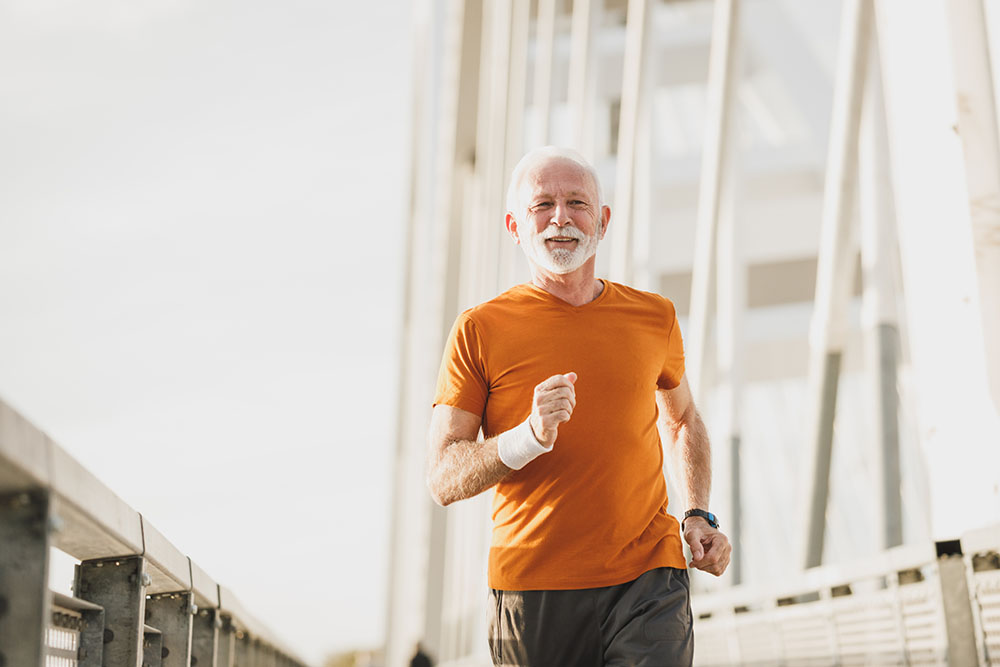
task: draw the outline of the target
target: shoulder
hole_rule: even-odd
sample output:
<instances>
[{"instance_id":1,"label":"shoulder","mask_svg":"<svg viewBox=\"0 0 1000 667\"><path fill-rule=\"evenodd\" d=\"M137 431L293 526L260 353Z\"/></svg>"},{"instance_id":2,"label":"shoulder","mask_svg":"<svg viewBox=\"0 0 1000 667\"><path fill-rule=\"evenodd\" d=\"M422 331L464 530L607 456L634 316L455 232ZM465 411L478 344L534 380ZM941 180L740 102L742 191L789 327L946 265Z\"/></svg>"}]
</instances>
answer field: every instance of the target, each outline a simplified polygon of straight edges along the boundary
<instances>
[{"instance_id":1,"label":"shoulder","mask_svg":"<svg viewBox=\"0 0 1000 667\"><path fill-rule=\"evenodd\" d=\"M675 314L675 306L670 299L658 293L641 290L624 284L609 281L605 281L611 291L610 296L619 301L662 312L672 319Z\"/></svg>"},{"instance_id":2,"label":"shoulder","mask_svg":"<svg viewBox=\"0 0 1000 667\"><path fill-rule=\"evenodd\" d=\"M497 321L501 321L523 311L524 307L536 298L529 286L525 285L518 285L507 290L494 298L463 311L459 316L459 321L468 321L481 328L486 327Z\"/></svg>"}]
</instances>

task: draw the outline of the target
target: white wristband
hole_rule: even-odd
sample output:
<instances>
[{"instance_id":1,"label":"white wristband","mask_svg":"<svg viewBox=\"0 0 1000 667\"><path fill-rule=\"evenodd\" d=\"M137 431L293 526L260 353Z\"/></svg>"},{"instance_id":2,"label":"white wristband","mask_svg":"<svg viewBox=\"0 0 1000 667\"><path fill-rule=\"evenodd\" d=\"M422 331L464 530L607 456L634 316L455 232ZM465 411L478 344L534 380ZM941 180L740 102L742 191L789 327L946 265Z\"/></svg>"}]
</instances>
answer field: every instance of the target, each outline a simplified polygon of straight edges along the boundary
<instances>
[{"instance_id":1,"label":"white wristband","mask_svg":"<svg viewBox=\"0 0 1000 667\"><path fill-rule=\"evenodd\" d=\"M527 419L523 423L497 436L499 459L508 467L518 471L533 459L540 455L551 451L552 446L545 447L536 438Z\"/></svg>"}]
</instances>

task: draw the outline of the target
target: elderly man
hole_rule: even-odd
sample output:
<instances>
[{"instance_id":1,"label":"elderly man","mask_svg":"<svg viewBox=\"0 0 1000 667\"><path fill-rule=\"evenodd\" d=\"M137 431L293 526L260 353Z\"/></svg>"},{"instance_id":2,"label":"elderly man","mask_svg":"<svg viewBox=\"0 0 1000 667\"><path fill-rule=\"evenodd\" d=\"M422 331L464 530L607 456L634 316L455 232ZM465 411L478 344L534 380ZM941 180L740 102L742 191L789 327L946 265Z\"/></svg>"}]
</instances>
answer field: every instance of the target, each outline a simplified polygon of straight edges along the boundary
<instances>
[{"instance_id":1,"label":"elderly man","mask_svg":"<svg viewBox=\"0 0 1000 667\"><path fill-rule=\"evenodd\" d=\"M691 664L693 647L688 578L678 521L669 515L657 418L670 436L675 477L684 483L688 510L683 521L683 538L691 548L690 566L721 576L729 562L731 547L708 508L711 472L709 439L685 378L681 337L673 304L661 296L595 278L595 252L611 220L594 169L573 151L546 146L528 153L513 170L507 201L506 228L530 261L531 280L461 314L451 331L440 370L429 438L428 484L435 500L443 506L495 487L492 539L488 567L491 600L489 640L494 664L554 667L617 665L675 666Z\"/></svg>"}]
</instances>

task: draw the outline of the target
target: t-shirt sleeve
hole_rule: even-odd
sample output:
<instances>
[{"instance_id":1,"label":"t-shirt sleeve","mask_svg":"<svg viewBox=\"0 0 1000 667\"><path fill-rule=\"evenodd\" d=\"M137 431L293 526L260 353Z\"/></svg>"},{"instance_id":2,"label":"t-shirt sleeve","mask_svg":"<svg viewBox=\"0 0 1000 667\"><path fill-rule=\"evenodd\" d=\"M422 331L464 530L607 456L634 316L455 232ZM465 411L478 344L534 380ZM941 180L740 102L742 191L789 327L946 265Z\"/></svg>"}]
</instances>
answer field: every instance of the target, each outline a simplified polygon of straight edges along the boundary
<instances>
[{"instance_id":1,"label":"t-shirt sleeve","mask_svg":"<svg viewBox=\"0 0 1000 667\"><path fill-rule=\"evenodd\" d=\"M462 409L477 415L483 415L487 400L489 383L487 377L482 353L483 345L477 327L467 311L458 316L449 334L439 372L434 401L434 405L443 404Z\"/></svg>"},{"instance_id":2,"label":"t-shirt sleeve","mask_svg":"<svg viewBox=\"0 0 1000 667\"><path fill-rule=\"evenodd\" d=\"M684 373L684 354L682 337L674 305L670 301L666 300L668 308L667 316L668 328L666 343L666 352L662 369L657 381L658 387L665 389L673 389L679 385Z\"/></svg>"}]
</instances>

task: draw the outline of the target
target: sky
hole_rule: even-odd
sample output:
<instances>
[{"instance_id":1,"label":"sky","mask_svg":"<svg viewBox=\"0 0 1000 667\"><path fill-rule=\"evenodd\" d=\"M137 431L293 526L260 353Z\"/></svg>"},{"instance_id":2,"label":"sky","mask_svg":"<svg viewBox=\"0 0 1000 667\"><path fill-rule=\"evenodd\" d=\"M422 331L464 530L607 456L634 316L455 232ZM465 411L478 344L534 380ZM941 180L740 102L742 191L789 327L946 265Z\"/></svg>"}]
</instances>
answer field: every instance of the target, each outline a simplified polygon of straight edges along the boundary
<instances>
[{"instance_id":1,"label":"sky","mask_svg":"<svg viewBox=\"0 0 1000 667\"><path fill-rule=\"evenodd\" d=\"M0 397L49 435L171 540L301 655L316 662L330 651L381 644L384 628L390 485L402 286L402 241L409 149L411 7L401 0L360 3L299 0L0 0Z\"/></svg>"}]
</instances>

